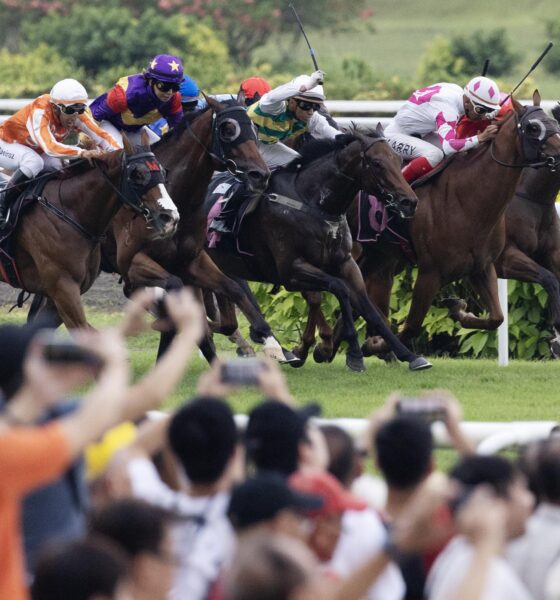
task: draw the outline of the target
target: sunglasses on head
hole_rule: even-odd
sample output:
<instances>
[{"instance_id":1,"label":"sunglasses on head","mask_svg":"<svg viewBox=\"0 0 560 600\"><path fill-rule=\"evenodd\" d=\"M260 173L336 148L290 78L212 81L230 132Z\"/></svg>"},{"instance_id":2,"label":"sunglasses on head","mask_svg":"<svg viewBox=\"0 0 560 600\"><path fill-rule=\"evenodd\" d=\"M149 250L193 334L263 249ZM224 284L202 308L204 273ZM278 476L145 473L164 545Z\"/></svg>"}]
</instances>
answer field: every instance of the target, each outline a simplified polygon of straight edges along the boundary
<instances>
[{"instance_id":1,"label":"sunglasses on head","mask_svg":"<svg viewBox=\"0 0 560 600\"><path fill-rule=\"evenodd\" d=\"M175 92L179 91L180 87L180 84L168 82L155 81L155 86L159 91L166 92L172 91Z\"/></svg>"},{"instance_id":2,"label":"sunglasses on head","mask_svg":"<svg viewBox=\"0 0 560 600\"><path fill-rule=\"evenodd\" d=\"M73 105L57 105L60 110L64 113L68 115L79 114L83 114L86 110L87 106L83 104L77 104Z\"/></svg>"},{"instance_id":3,"label":"sunglasses on head","mask_svg":"<svg viewBox=\"0 0 560 600\"><path fill-rule=\"evenodd\" d=\"M472 103L474 112L479 115L486 114L488 114L495 111L493 109L485 106Z\"/></svg>"},{"instance_id":4,"label":"sunglasses on head","mask_svg":"<svg viewBox=\"0 0 560 600\"><path fill-rule=\"evenodd\" d=\"M310 102L302 100L296 100L296 103L299 108L304 111L310 111L308 110L318 111L320 107L321 106L317 103Z\"/></svg>"}]
</instances>

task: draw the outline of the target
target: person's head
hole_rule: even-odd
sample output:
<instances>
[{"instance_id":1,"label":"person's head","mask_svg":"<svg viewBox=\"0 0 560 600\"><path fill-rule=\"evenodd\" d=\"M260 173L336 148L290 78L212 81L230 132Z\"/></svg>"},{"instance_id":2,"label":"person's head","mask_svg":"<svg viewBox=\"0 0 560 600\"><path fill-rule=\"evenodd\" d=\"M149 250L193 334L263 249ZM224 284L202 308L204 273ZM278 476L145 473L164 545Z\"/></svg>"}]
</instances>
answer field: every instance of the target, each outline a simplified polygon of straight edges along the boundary
<instances>
[{"instance_id":1,"label":"person's head","mask_svg":"<svg viewBox=\"0 0 560 600\"><path fill-rule=\"evenodd\" d=\"M289 475L297 470L301 453L310 442L307 436L306 428L309 417L317 413L315 405L310 405L299 410L294 409L280 401L270 400L262 403L253 409L250 414L245 434L245 439L248 458L255 466L257 470L275 471L285 475Z\"/></svg>"},{"instance_id":2,"label":"person's head","mask_svg":"<svg viewBox=\"0 0 560 600\"><path fill-rule=\"evenodd\" d=\"M69 128L73 127L81 115L86 111L88 102L88 95L84 87L81 83L74 79L69 78L61 80L54 85L49 93L50 101L53 105L54 113L56 117L64 128Z\"/></svg>"},{"instance_id":3,"label":"person's head","mask_svg":"<svg viewBox=\"0 0 560 600\"><path fill-rule=\"evenodd\" d=\"M486 77L479 76L470 80L464 88L463 101L466 116L472 120L490 119L494 117L499 109L500 95L499 88L495 81Z\"/></svg>"},{"instance_id":4,"label":"person's head","mask_svg":"<svg viewBox=\"0 0 560 600\"><path fill-rule=\"evenodd\" d=\"M196 484L213 484L219 481L233 462L238 437L233 414L229 406L222 401L210 398L202 398L194 400L177 411L171 421L168 432L168 438L171 449L178 459L191 483Z\"/></svg>"},{"instance_id":5,"label":"person's head","mask_svg":"<svg viewBox=\"0 0 560 600\"><path fill-rule=\"evenodd\" d=\"M181 98L181 102L184 112L192 112L197 108L200 91L196 82L190 77L185 75L180 85L179 91Z\"/></svg>"},{"instance_id":6,"label":"person's head","mask_svg":"<svg viewBox=\"0 0 560 600\"><path fill-rule=\"evenodd\" d=\"M384 423L378 430L373 441L377 464L389 487L399 491L412 491L432 471L432 459L433 441L430 427L423 420L410 417L395 417Z\"/></svg>"},{"instance_id":7,"label":"person's head","mask_svg":"<svg viewBox=\"0 0 560 600\"><path fill-rule=\"evenodd\" d=\"M318 85L309 90L298 93L288 100L288 108L294 115L297 119L306 122L310 120L314 112L319 110L322 104L326 99L322 85ZM293 80L294 84L299 87L307 83L308 76L300 76Z\"/></svg>"},{"instance_id":8,"label":"person's head","mask_svg":"<svg viewBox=\"0 0 560 600\"><path fill-rule=\"evenodd\" d=\"M242 539L236 551L234 559L224 578L224 593L226 600L314 600L327 596L327 579L319 573L316 559L302 542L285 536L259 533Z\"/></svg>"},{"instance_id":9,"label":"person's head","mask_svg":"<svg viewBox=\"0 0 560 600\"><path fill-rule=\"evenodd\" d=\"M534 506L534 497L527 487L525 479L519 470L508 460L499 456L477 456L464 457L450 472L450 478L467 488L483 484L489 485L499 499L503 499L506 503L508 513L506 523L508 539L513 539L525 533L526 522Z\"/></svg>"},{"instance_id":10,"label":"person's head","mask_svg":"<svg viewBox=\"0 0 560 600\"><path fill-rule=\"evenodd\" d=\"M534 457L533 484L536 488L537 494L541 501L560 505L560 438L556 437L551 437L534 445L535 449Z\"/></svg>"},{"instance_id":11,"label":"person's head","mask_svg":"<svg viewBox=\"0 0 560 600\"><path fill-rule=\"evenodd\" d=\"M308 544L320 561L325 562L331 559L341 534L342 517L344 512L348 510L362 510L366 509L366 504L349 493L333 476L326 472L308 472L298 471L289 478L290 486L301 492L322 498L323 504L320 508L308 512L313 527Z\"/></svg>"},{"instance_id":12,"label":"person's head","mask_svg":"<svg viewBox=\"0 0 560 600\"><path fill-rule=\"evenodd\" d=\"M161 54L154 57L148 64L144 72L144 76L148 81L154 93L159 100L165 102L169 101L175 93L179 91L183 78L183 67L181 59L177 56L165 54Z\"/></svg>"},{"instance_id":13,"label":"person's head","mask_svg":"<svg viewBox=\"0 0 560 600\"><path fill-rule=\"evenodd\" d=\"M362 459L360 455L357 451L352 436L340 427L333 425L324 425L320 427L326 442L329 453L329 461L328 470L335 478L339 480L344 487L349 488L355 478L362 474Z\"/></svg>"},{"instance_id":14,"label":"person's head","mask_svg":"<svg viewBox=\"0 0 560 600\"><path fill-rule=\"evenodd\" d=\"M323 502L320 497L297 492L289 486L287 480L279 474L271 473L262 473L245 481L237 486L232 493L228 510L228 516L237 533L245 534L256 530L257 528L306 540L306 513L311 510L316 510L322 506Z\"/></svg>"},{"instance_id":15,"label":"person's head","mask_svg":"<svg viewBox=\"0 0 560 600\"><path fill-rule=\"evenodd\" d=\"M128 564L126 556L119 548L107 540L93 539L62 543L47 547L37 564L34 581L31 590L31 600L57 600L61 599L84 600L132 600L128 582Z\"/></svg>"},{"instance_id":16,"label":"person's head","mask_svg":"<svg viewBox=\"0 0 560 600\"><path fill-rule=\"evenodd\" d=\"M263 96L271 90L271 87L266 80L257 76L246 78L241 84L239 91L239 98L242 98L246 106L249 106L260 100Z\"/></svg>"},{"instance_id":17,"label":"person's head","mask_svg":"<svg viewBox=\"0 0 560 600\"><path fill-rule=\"evenodd\" d=\"M143 597L153 600L165 600L170 591L175 573L180 561L172 539L171 530L175 517L166 511L144 502L132 499L125 499L113 503L91 515L90 522L90 530L93 534L103 536L119 545L127 554L130 560L130 577L136 590L140 590Z\"/></svg>"}]
</instances>

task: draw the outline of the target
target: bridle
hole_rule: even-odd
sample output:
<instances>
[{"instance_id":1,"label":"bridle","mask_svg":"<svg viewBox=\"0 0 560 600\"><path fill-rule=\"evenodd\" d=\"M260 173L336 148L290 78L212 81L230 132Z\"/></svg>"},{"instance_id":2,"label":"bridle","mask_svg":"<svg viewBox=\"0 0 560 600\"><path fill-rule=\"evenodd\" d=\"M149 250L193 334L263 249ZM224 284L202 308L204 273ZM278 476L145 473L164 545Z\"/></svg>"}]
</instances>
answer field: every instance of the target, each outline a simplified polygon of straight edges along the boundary
<instances>
[{"instance_id":1,"label":"bridle","mask_svg":"<svg viewBox=\"0 0 560 600\"><path fill-rule=\"evenodd\" d=\"M547 156L543 159L540 158L545 155L541 150L544 143L552 136L560 132L551 128L547 128L541 119L530 118L535 111L543 112L541 108L536 106L527 106L521 117L514 111L514 115L518 137L521 143L523 156L527 161L520 164L508 164L498 159L495 154L495 137L492 141L490 149L491 158L497 163L502 166L510 168L534 168L547 167L553 172L558 168L560 160L559 156ZM526 131L530 126L539 128L540 132L537 137L532 136Z\"/></svg>"}]
</instances>

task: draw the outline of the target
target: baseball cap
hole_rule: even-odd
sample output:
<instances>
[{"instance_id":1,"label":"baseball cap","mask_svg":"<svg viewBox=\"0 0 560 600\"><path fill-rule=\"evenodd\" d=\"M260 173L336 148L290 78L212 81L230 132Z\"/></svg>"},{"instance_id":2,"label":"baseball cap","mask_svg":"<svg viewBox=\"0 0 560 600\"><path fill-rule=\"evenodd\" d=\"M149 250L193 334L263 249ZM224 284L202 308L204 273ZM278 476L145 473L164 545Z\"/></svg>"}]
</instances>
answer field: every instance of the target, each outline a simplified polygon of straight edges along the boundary
<instances>
[{"instance_id":1,"label":"baseball cap","mask_svg":"<svg viewBox=\"0 0 560 600\"><path fill-rule=\"evenodd\" d=\"M303 513L319 510L324 503L321 497L298 492L290 487L286 479L278 474L270 473L263 473L240 484L232 491L228 512L228 516L234 527L241 529L254 525L273 518L282 510L289 509Z\"/></svg>"},{"instance_id":2,"label":"baseball cap","mask_svg":"<svg viewBox=\"0 0 560 600\"><path fill-rule=\"evenodd\" d=\"M363 510L367 507L366 503L358 499L345 489L333 476L326 472L321 471L315 472L304 472L298 471L289 478L289 484L296 490L303 493L319 496L323 499L323 504L321 508L311 512L311 516L328 516L342 513L347 510Z\"/></svg>"}]
</instances>

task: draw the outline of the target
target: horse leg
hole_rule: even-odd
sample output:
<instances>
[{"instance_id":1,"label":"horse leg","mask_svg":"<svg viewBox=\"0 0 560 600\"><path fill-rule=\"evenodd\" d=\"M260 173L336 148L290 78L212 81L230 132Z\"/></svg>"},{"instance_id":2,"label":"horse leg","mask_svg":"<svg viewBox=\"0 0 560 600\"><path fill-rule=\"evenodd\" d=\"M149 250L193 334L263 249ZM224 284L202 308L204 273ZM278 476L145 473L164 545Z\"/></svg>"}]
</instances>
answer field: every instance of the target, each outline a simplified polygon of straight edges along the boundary
<instances>
[{"instance_id":1,"label":"horse leg","mask_svg":"<svg viewBox=\"0 0 560 600\"><path fill-rule=\"evenodd\" d=\"M284 350L273 335L270 327L264 318L255 300L251 298L252 294L247 293L248 287L244 288L240 283L227 276L219 269L206 252L202 251L195 259L187 264L185 270L185 278L194 284L213 291L218 295L225 296L238 306L247 318L257 339L264 341L266 354L270 357L282 362L290 362L298 359L292 353ZM227 331L222 324L222 332L227 335L233 335L238 325Z\"/></svg>"},{"instance_id":2,"label":"horse leg","mask_svg":"<svg viewBox=\"0 0 560 600\"><path fill-rule=\"evenodd\" d=\"M27 323L31 323L45 316L52 328L57 328L63 323L57 311L56 307L50 298L41 294L34 294L31 306L27 318Z\"/></svg>"},{"instance_id":3,"label":"horse leg","mask_svg":"<svg viewBox=\"0 0 560 600\"><path fill-rule=\"evenodd\" d=\"M316 317L317 305L319 311L322 297L320 292L302 292L302 296L306 300L308 307L308 314L305 328L302 336L301 343L292 350L295 356L300 360L299 367L304 365L310 349L315 342Z\"/></svg>"},{"instance_id":4,"label":"horse leg","mask_svg":"<svg viewBox=\"0 0 560 600\"><path fill-rule=\"evenodd\" d=\"M390 298L394 276L392 270L385 270L368 274L364 276L364 281L366 288L366 292L372 304L378 308L382 315L384 315L388 326L390 326L388 321ZM366 336L362 349L364 356L371 356L375 354L374 349L381 341L377 333L368 326ZM387 356L386 360L391 357Z\"/></svg>"},{"instance_id":5,"label":"horse leg","mask_svg":"<svg viewBox=\"0 0 560 600\"><path fill-rule=\"evenodd\" d=\"M52 301L60 318L69 330L79 328L93 328L87 321L84 309L81 300L81 292L80 287L76 281L67 275L60 274L55 278L46 277L44 273L44 288L46 293Z\"/></svg>"},{"instance_id":6,"label":"horse leg","mask_svg":"<svg viewBox=\"0 0 560 600\"><path fill-rule=\"evenodd\" d=\"M557 283L560 282L560 248L554 246L548 254L548 266L555 279L555 283L549 280L547 282L555 292L553 293L549 292L550 302L550 315L554 330L555 336L551 341L551 351L555 358L560 357L560 325L557 324L560 322L560 296L558 292Z\"/></svg>"},{"instance_id":7,"label":"horse leg","mask_svg":"<svg viewBox=\"0 0 560 600\"><path fill-rule=\"evenodd\" d=\"M483 305L488 310L489 314L488 318L484 318L478 317L472 313L466 311L462 306L457 306L451 314L452 318L460 323L463 328L470 329L496 330L503 321L503 313L500 305L498 293L497 277L494 265L491 263L485 270L479 273L472 274L469 279L474 290L478 294Z\"/></svg>"},{"instance_id":8,"label":"horse leg","mask_svg":"<svg viewBox=\"0 0 560 600\"><path fill-rule=\"evenodd\" d=\"M357 265L353 259L349 259L343 263L340 269L340 273L343 280L351 291L350 298L357 314L365 319L369 327L379 333L387 346L396 356L399 360L408 362L410 370L420 370L428 368L432 366L427 360L422 357L415 354L405 346L398 336L393 333L387 323L384 317L374 305L370 301L367 295L365 286L362 275Z\"/></svg>"}]
</instances>

